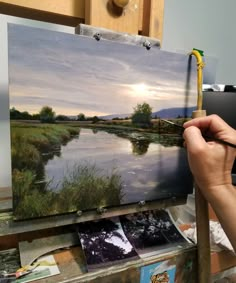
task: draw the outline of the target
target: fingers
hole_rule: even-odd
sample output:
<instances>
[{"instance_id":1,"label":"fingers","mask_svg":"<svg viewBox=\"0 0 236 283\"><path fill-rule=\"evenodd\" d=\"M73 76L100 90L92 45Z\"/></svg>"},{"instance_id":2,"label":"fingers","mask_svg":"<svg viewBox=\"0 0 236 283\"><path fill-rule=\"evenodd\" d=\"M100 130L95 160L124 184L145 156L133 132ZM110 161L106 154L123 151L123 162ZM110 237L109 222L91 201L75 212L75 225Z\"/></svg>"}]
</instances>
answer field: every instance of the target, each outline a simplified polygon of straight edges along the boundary
<instances>
[{"instance_id":1,"label":"fingers","mask_svg":"<svg viewBox=\"0 0 236 283\"><path fill-rule=\"evenodd\" d=\"M204 149L206 145L206 141L205 140L202 136L200 129L194 126L188 126L190 127L186 128L183 134L184 139L185 141L185 145L186 145L189 152L196 153L200 151L198 150Z\"/></svg>"},{"instance_id":2,"label":"fingers","mask_svg":"<svg viewBox=\"0 0 236 283\"><path fill-rule=\"evenodd\" d=\"M236 139L236 131L232 128L223 120L218 116L216 115L209 115L209 116L197 118L191 120L187 122L183 125L185 129L186 128L193 126L197 127L198 128L204 133L209 133L215 136L215 137L222 138L228 140L232 140Z\"/></svg>"},{"instance_id":3,"label":"fingers","mask_svg":"<svg viewBox=\"0 0 236 283\"><path fill-rule=\"evenodd\" d=\"M194 126L199 128L202 130L208 130L212 132L213 133L218 132L225 129L226 128L230 128L229 125L224 122L219 116L215 115L209 115L209 116L197 118L191 120L185 123L184 126L186 128L192 126Z\"/></svg>"}]
</instances>

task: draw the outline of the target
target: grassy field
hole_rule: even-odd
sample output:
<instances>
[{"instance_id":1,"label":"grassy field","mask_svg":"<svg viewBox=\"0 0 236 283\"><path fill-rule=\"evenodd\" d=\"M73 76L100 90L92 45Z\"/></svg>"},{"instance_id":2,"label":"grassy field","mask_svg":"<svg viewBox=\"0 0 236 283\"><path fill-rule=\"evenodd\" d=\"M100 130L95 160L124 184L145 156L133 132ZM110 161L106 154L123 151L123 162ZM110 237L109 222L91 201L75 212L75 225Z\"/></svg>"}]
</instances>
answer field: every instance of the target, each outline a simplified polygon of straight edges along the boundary
<instances>
[{"instance_id":1,"label":"grassy field","mask_svg":"<svg viewBox=\"0 0 236 283\"><path fill-rule=\"evenodd\" d=\"M79 134L79 128L72 127L60 125L48 124L34 124L18 122L11 122L11 138L12 160L12 170L16 169L21 171L26 170L38 171L43 165L43 153L52 151L60 149L61 145L65 144L74 136Z\"/></svg>"}]
</instances>

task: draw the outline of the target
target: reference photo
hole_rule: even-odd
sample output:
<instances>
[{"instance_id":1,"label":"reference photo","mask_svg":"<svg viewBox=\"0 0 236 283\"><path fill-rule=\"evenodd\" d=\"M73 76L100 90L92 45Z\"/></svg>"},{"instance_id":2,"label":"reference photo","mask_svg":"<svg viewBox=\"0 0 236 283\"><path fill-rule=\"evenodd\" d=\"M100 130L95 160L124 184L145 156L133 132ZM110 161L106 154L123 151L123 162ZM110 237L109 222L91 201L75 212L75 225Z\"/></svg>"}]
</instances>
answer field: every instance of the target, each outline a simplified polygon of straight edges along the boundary
<instances>
[{"instance_id":1,"label":"reference photo","mask_svg":"<svg viewBox=\"0 0 236 283\"><path fill-rule=\"evenodd\" d=\"M120 217L121 224L123 228L125 234L138 253L139 254L148 254L155 250L158 254L158 250L163 252L163 249L167 249L176 248L177 245L185 244L189 243L183 235L177 228L170 215L168 211L164 210L152 210L150 211L142 212L121 216Z\"/></svg>"},{"instance_id":2,"label":"reference photo","mask_svg":"<svg viewBox=\"0 0 236 283\"><path fill-rule=\"evenodd\" d=\"M111 266L116 263L120 263L128 261L132 259L139 258L135 250L126 237L124 233L118 218L114 218L110 219L106 219L98 221L82 223L78 225L78 230L81 243L82 247L84 251L87 263L88 271L97 268L101 268L105 266Z\"/></svg>"}]
</instances>

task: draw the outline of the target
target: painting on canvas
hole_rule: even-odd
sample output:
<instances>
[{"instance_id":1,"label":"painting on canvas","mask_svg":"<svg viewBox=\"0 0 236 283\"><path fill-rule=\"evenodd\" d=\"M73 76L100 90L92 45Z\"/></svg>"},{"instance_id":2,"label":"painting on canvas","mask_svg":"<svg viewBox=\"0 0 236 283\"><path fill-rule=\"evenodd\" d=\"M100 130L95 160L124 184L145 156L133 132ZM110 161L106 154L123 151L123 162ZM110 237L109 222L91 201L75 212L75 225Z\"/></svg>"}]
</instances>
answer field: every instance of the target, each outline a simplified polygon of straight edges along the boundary
<instances>
[{"instance_id":1,"label":"painting on canvas","mask_svg":"<svg viewBox=\"0 0 236 283\"><path fill-rule=\"evenodd\" d=\"M112 206L183 196L192 192L192 179L188 166L185 150L182 146L182 133L174 127L165 123L162 119L167 119L182 124L191 114L196 102L196 74L195 61L191 63L188 56L135 46L102 40L98 42L92 38L8 23L9 82L11 133L13 204L15 219L24 219Z\"/></svg>"}]
</instances>

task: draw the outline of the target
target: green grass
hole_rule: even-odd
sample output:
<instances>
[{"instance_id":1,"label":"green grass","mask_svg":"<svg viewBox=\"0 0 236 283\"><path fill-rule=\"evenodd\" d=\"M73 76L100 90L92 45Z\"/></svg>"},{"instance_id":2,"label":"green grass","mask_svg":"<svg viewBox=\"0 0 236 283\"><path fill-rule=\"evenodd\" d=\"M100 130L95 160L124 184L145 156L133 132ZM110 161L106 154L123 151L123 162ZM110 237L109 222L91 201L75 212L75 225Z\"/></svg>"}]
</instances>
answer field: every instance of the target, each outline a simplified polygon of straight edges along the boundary
<instances>
[{"instance_id":1,"label":"green grass","mask_svg":"<svg viewBox=\"0 0 236 283\"><path fill-rule=\"evenodd\" d=\"M13 201L14 213L17 219L38 217L41 216L50 215L51 205L53 198L53 193L50 191L40 191L40 189L35 183L36 179L36 175L32 171L28 170L20 171L16 169L13 172L13 179L12 177L13 184L14 196Z\"/></svg>"},{"instance_id":2,"label":"green grass","mask_svg":"<svg viewBox=\"0 0 236 283\"><path fill-rule=\"evenodd\" d=\"M44 152L48 152L52 150L56 147L59 147L67 142L75 135L79 135L79 128L74 128L66 126L61 125L39 124L34 124L15 122L11 122L11 137L12 159L12 169L24 170L28 169L32 170L36 170L42 167L42 158L41 154Z\"/></svg>"},{"instance_id":3,"label":"green grass","mask_svg":"<svg viewBox=\"0 0 236 283\"><path fill-rule=\"evenodd\" d=\"M99 169L94 165L74 165L74 169L65 176L61 183L62 189L59 191L54 192L52 188L40 189L40 187L35 184L35 176L30 170L22 171L14 170L13 174L14 194L14 208L16 219L21 219L52 215L56 214L72 212L80 210L85 210L100 207L115 205L119 205L122 199L122 184L121 177L114 172L109 173ZM51 186L49 182L46 186L47 187Z\"/></svg>"},{"instance_id":4,"label":"green grass","mask_svg":"<svg viewBox=\"0 0 236 283\"><path fill-rule=\"evenodd\" d=\"M34 145L37 149L42 150L48 150L53 146L62 144L67 141L73 136L79 134L79 128L72 127L68 126L51 124L41 124L35 123L35 124L16 122L11 122L11 139L13 148L18 142L24 143Z\"/></svg>"},{"instance_id":5,"label":"green grass","mask_svg":"<svg viewBox=\"0 0 236 283\"><path fill-rule=\"evenodd\" d=\"M122 197L122 181L120 176L114 170L110 173L107 172L93 165L87 163L82 165L75 165L72 171L65 175L61 183L62 188L58 197L56 210L59 211L61 206L68 211L83 210L100 207L110 206L115 205L119 205L121 201Z\"/></svg>"}]
</instances>

